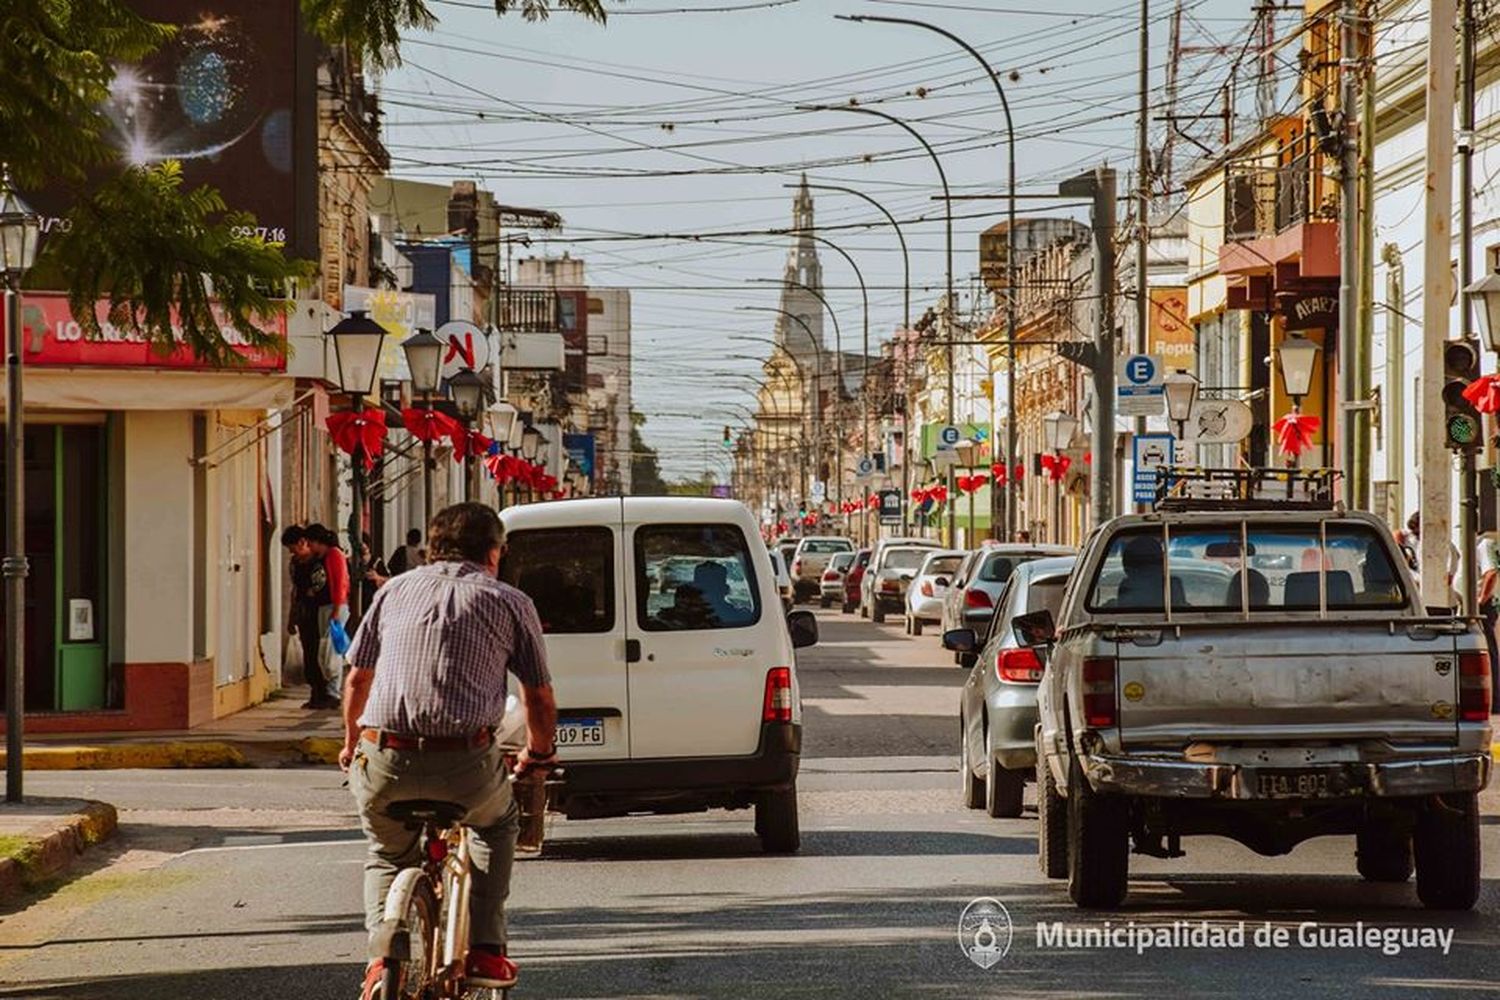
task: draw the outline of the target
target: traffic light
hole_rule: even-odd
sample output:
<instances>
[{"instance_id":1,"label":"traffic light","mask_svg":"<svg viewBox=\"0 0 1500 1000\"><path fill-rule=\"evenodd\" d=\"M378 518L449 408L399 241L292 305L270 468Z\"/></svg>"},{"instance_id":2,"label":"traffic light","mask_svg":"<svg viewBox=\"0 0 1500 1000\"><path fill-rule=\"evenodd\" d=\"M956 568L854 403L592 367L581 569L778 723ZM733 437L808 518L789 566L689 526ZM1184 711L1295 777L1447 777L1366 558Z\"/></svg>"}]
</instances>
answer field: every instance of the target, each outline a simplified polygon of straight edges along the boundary
<instances>
[{"instance_id":1,"label":"traffic light","mask_svg":"<svg viewBox=\"0 0 1500 1000\"><path fill-rule=\"evenodd\" d=\"M724 448L728 449L732 448L732 436L730 426L726 425L723 429L723 434L722 443Z\"/></svg>"},{"instance_id":2,"label":"traffic light","mask_svg":"<svg viewBox=\"0 0 1500 1000\"><path fill-rule=\"evenodd\" d=\"M1482 423L1478 411L1463 395L1464 390L1480 375L1480 362L1478 345L1474 340L1456 339L1445 342L1443 351L1444 381L1441 393L1445 408L1445 443L1451 450L1470 451L1478 449L1482 443Z\"/></svg>"}]
</instances>

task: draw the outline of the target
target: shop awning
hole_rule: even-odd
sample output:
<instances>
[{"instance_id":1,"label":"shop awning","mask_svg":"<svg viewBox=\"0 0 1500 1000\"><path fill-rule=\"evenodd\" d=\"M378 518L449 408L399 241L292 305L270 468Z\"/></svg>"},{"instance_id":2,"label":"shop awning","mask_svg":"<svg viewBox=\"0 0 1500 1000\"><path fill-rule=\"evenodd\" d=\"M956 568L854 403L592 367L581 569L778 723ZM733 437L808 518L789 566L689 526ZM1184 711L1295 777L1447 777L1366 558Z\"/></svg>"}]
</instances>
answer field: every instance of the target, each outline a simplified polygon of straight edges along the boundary
<instances>
[{"instance_id":1,"label":"shop awning","mask_svg":"<svg viewBox=\"0 0 1500 1000\"><path fill-rule=\"evenodd\" d=\"M280 409L292 404L296 379L280 374L248 372L180 372L157 370L114 370L38 367L25 370L23 396L27 408L107 410L137 410ZM5 399L5 387L0 379L0 400Z\"/></svg>"}]
</instances>

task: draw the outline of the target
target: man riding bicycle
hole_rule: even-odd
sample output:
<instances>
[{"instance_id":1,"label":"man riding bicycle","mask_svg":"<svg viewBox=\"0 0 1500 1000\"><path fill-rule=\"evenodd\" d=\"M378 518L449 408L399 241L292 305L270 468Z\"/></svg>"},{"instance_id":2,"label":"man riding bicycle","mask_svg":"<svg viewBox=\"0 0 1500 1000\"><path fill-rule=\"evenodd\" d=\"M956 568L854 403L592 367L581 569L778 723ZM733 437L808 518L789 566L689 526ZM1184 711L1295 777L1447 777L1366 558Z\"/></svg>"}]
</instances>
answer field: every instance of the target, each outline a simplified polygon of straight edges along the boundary
<instances>
[{"instance_id":1,"label":"man riding bicycle","mask_svg":"<svg viewBox=\"0 0 1500 1000\"><path fill-rule=\"evenodd\" d=\"M366 927L372 933L380 924L384 902L399 869L418 863L419 834L386 814L391 803L414 799L437 799L465 806L473 879L467 983L473 987L504 989L516 983L517 967L506 955L505 913L519 817L493 730L505 712L507 670L518 678L527 715L527 746L518 760L518 772L548 768L555 760L556 709L537 611L529 598L495 577L504 547L504 530L495 511L478 503L462 503L439 511L430 524L428 564L391 579L377 594L348 651L349 672L343 698L345 741L338 762L348 773L369 847L364 876ZM370 996L383 975L383 960L376 958L366 969L365 996Z\"/></svg>"}]
</instances>

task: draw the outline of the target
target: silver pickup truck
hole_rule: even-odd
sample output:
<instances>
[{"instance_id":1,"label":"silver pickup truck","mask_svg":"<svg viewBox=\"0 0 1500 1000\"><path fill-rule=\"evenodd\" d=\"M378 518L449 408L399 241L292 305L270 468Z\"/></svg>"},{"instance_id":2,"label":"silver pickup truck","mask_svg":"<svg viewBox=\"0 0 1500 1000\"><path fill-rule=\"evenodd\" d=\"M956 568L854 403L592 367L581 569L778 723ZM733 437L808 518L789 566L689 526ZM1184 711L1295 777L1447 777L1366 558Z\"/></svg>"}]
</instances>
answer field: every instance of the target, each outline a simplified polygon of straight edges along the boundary
<instances>
[{"instance_id":1,"label":"silver pickup truck","mask_svg":"<svg viewBox=\"0 0 1500 1000\"><path fill-rule=\"evenodd\" d=\"M1047 611L1017 618L1016 632L1045 655L1038 724L1039 862L1046 877L1069 879L1070 896L1082 908L1114 908L1126 897L1130 851L1156 857L1179 857L1184 835L1229 836L1264 856L1281 855L1315 835L1355 835L1357 872L1370 881L1406 882L1415 868L1417 896L1430 909L1469 909L1479 894L1480 851L1477 796L1491 775L1490 670L1483 640L1474 622L1425 609L1387 528L1372 516L1335 509L1217 509L1126 515L1095 531L1080 557L1055 622Z\"/></svg>"}]
</instances>

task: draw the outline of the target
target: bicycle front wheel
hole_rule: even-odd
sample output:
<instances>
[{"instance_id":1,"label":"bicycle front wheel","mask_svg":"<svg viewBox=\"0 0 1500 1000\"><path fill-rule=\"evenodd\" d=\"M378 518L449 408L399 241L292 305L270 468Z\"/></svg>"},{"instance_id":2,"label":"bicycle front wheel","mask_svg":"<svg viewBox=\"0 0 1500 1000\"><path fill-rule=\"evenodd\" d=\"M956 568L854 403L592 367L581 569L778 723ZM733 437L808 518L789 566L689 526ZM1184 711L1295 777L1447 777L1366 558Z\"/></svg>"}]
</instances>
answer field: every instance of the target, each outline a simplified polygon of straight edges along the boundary
<instances>
[{"instance_id":1,"label":"bicycle front wheel","mask_svg":"<svg viewBox=\"0 0 1500 1000\"><path fill-rule=\"evenodd\" d=\"M379 1000L421 1000L435 974L438 928L438 905L430 880L420 871L408 870L412 873L402 872L393 886L386 907L386 918L398 920L409 942L408 957L403 960L386 956Z\"/></svg>"}]
</instances>

